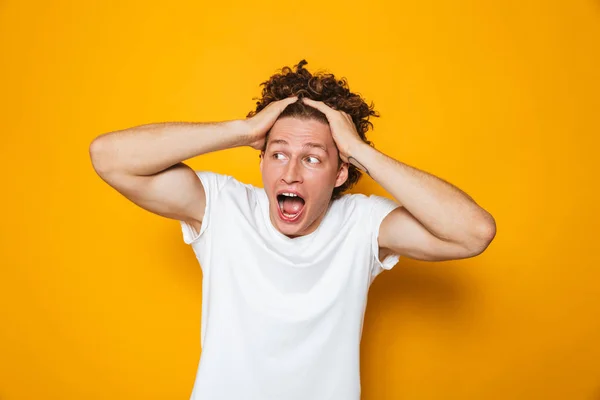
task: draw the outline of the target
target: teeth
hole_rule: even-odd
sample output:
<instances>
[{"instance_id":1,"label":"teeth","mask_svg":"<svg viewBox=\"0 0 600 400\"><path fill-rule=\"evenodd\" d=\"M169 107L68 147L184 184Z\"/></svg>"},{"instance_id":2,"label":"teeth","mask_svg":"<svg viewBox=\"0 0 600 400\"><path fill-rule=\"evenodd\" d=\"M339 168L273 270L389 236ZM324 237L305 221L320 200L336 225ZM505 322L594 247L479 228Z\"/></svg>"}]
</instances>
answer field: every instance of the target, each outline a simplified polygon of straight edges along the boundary
<instances>
[{"instance_id":1,"label":"teeth","mask_svg":"<svg viewBox=\"0 0 600 400\"><path fill-rule=\"evenodd\" d=\"M278 199L279 206L282 213L286 218L290 218L290 219L295 217L300 213L293 214L289 214L283 211L283 204L284 200L282 199ZM298 195L290 192L284 192L279 194L280 196L282 195L288 197L299 197Z\"/></svg>"}]
</instances>

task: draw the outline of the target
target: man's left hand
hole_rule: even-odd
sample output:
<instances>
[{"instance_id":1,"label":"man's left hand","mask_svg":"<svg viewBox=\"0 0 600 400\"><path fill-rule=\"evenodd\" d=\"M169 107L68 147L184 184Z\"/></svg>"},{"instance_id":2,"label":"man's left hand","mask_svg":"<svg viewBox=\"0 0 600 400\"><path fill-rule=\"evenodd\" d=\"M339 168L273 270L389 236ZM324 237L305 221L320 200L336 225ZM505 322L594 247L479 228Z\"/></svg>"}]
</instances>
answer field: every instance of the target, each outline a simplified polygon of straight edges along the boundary
<instances>
[{"instance_id":1,"label":"man's left hand","mask_svg":"<svg viewBox=\"0 0 600 400\"><path fill-rule=\"evenodd\" d=\"M348 162L348 158L352 155L351 151L354 147L359 146L364 143L360 137L350 115L343 111L336 110L322 102L313 100L303 97L302 100L305 104L317 109L325 114L328 120L332 136L337 147L341 158L343 162Z\"/></svg>"}]
</instances>

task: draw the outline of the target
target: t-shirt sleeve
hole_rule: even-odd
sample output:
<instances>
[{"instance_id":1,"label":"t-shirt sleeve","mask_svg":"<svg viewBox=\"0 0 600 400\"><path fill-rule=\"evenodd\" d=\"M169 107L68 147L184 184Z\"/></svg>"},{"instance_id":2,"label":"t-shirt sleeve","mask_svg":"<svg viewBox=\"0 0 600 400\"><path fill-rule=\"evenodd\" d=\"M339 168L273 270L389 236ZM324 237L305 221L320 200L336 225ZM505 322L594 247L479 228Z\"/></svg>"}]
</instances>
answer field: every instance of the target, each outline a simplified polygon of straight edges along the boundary
<instances>
[{"instance_id":1,"label":"t-shirt sleeve","mask_svg":"<svg viewBox=\"0 0 600 400\"><path fill-rule=\"evenodd\" d=\"M371 203L370 217L369 220L371 229L369 231L371 234L370 241L372 257L371 274L374 279L379 274L385 270L391 270L397 263L399 261L400 255L396 254L389 254L382 260L379 259L379 249L378 240L381 223L390 212L399 207L399 204L392 200L381 196L371 195L369 199Z\"/></svg>"},{"instance_id":2,"label":"t-shirt sleeve","mask_svg":"<svg viewBox=\"0 0 600 400\"><path fill-rule=\"evenodd\" d=\"M220 192L225 185L231 178L231 176L223 175L208 171L195 171L204 188L206 199L205 206L205 210L200 230L198 233L193 226L182 220L180 221L184 242L187 244L191 244L197 241L203 234L210 225L211 215L212 214Z\"/></svg>"}]
</instances>

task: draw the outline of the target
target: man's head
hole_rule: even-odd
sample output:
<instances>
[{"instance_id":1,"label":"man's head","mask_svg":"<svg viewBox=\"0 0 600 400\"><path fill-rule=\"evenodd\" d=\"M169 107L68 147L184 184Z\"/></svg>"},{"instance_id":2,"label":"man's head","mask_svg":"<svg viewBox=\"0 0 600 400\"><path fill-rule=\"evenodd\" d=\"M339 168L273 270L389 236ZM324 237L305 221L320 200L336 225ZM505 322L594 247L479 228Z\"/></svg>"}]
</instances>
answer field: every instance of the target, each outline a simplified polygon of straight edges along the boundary
<instances>
[{"instance_id":1,"label":"man's head","mask_svg":"<svg viewBox=\"0 0 600 400\"><path fill-rule=\"evenodd\" d=\"M340 197L344 191L353 186L361 178L361 171L354 166L342 162L332 136L326 116L320 111L303 103L300 98L304 97L323 102L333 108L348 113L352 118L362 140L370 145L365 134L372 125L368 118L380 116L359 95L351 93L344 79L338 80L331 74L312 75L303 67L307 61L301 60L294 72L288 67L261 84L264 88L255 111L250 112L247 117L252 117L271 102L298 95L299 100L287 106L267 134L260 164L264 187L269 199L271 220L278 230L289 237L303 236L312 232L318 227L332 201Z\"/></svg>"}]
</instances>

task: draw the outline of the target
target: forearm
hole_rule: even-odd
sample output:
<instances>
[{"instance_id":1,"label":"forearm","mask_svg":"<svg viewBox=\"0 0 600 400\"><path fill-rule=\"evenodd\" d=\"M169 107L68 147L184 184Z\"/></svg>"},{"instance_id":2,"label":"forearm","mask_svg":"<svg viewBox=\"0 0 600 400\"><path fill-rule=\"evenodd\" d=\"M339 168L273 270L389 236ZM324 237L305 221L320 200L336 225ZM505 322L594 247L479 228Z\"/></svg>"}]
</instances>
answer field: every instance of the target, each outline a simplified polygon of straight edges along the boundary
<instances>
[{"instance_id":1,"label":"forearm","mask_svg":"<svg viewBox=\"0 0 600 400\"><path fill-rule=\"evenodd\" d=\"M386 190L433 234L440 239L458 242L470 242L475 239L487 239L490 234L490 227L494 225L494 220L488 212L476 204L474 200L460 189L445 181L433 175L398 161L365 144L356 146L351 152L351 157L358 161L368 172L370 176Z\"/></svg>"},{"instance_id":2,"label":"forearm","mask_svg":"<svg viewBox=\"0 0 600 400\"><path fill-rule=\"evenodd\" d=\"M90 147L90 153L95 169L105 171L117 171L135 175L151 175L164 170L178 163L202 154L224 149L247 145L248 139L243 121L239 120L208 123L182 122L171 122L148 124L134 127L101 135L94 140Z\"/></svg>"}]
</instances>

